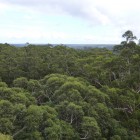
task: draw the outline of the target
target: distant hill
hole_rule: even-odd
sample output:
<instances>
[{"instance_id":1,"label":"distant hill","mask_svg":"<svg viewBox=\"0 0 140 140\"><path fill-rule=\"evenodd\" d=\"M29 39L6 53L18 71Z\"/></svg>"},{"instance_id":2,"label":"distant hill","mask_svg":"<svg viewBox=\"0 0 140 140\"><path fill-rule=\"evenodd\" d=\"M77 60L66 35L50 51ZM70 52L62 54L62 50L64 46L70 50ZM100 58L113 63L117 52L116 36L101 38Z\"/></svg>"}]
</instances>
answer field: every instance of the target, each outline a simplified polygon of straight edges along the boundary
<instances>
[{"instance_id":1,"label":"distant hill","mask_svg":"<svg viewBox=\"0 0 140 140\"><path fill-rule=\"evenodd\" d=\"M114 45L115 46L117 44L62 44L68 46L68 47L77 48L83 49L84 48L105 48L112 49ZM24 44L9 44L17 47L23 47L27 45L26 43ZM49 45L47 44L31 44L34 45L41 45L39 46ZM59 44L52 44L52 46L61 45Z\"/></svg>"}]
</instances>

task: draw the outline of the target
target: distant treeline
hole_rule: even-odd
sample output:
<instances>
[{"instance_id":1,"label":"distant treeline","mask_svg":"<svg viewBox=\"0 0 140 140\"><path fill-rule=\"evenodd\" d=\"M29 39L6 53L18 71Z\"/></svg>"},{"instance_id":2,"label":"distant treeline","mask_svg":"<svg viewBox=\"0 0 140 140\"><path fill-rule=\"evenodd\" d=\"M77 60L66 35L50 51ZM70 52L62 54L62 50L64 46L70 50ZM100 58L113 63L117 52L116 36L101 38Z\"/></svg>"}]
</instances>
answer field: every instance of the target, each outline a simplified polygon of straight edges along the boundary
<instances>
[{"instance_id":1,"label":"distant treeline","mask_svg":"<svg viewBox=\"0 0 140 140\"><path fill-rule=\"evenodd\" d=\"M117 44L34 44L30 43L32 44L28 43L24 43L26 44L10 44L11 46L20 47L24 47L30 45L43 47L41 46L53 46L51 47L60 46L65 46L77 49L82 49L97 48L102 48L113 49L113 47Z\"/></svg>"}]
</instances>

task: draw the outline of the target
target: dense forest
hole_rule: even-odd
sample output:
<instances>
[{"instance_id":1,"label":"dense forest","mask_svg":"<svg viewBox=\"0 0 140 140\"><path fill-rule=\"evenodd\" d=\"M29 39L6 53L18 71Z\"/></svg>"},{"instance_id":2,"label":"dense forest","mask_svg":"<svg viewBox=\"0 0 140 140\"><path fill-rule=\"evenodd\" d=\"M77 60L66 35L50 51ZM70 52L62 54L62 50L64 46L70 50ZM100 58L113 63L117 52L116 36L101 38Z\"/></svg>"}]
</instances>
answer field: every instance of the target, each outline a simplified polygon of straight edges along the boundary
<instances>
[{"instance_id":1,"label":"dense forest","mask_svg":"<svg viewBox=\"0 0 140 140\"><path fill-rule=\"evenodd\" d=\"M81 140L140 140L140 45L135 43L136 38L131 31L127 31L122 35L125 40L118 45L114 46L113 50L109 50L106 48L99 48L77 49L72 48L62 45L53 46L49 44L45 46L33 45L28 44L28 46L22 47L17 47L6 44L0 44L0 140Z\"/></svg>"}]
</instances>

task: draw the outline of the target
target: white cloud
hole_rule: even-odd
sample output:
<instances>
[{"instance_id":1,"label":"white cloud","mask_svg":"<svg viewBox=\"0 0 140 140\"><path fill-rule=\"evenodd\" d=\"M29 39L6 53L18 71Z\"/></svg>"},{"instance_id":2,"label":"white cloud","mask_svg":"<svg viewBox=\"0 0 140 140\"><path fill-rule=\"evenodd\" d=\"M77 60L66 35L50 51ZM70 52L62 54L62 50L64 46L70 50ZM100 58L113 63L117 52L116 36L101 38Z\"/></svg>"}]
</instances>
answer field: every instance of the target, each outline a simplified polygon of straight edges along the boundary
<instances>
[{"instance_id":1,"label":"white cloud","mask_svg":"<svg viewBox=\"0 0 140 140\"><path fill-rule=\"evenodd\" d=\"M67 33L59 31L50 31L44 30L44 28L40 26L35 26L37 25L30 27L26 26L19 28L15 29L9 28L7 29L9 30L1 29L2 34L0 34L0 38L4 40L5 42L14 43L23 43L28 42L33 43L65 43L69 40L71 39L69 38L73 39L73 37ZM24 39L24 42L23 41Z\"/></svg>"},{"instance_id":2,"label":"white cloud","mask_svg":"<svg viewBox=\"0 0 140 140\"><path fill-rule=\"evenodd\" d=\"M2 16L9 8L9 6L3 3L0 3L0 15Z\"/></svg>"},{"instance_id":3,"label":"white cloud","mask_svg":"<svg viewBox=\"0 0 140 140\"><path fill-rule=\"evenodd\" d=\"M138 14L140 11L139 4L139 0L127 1L129 0L72 0L68 1L64 0L0 0L1 3L4 4L17 5L21 7L28 8L28 10L31 10L41 12L44 14L55 14L53 15L60 14L66 14L77 17L82 18L91 22L94 24L99 24L104 25L113 24L119 26L132 24L140 20L140 15ZM136 17L138 18L133 18Z\"/></svg>"},{"instance_id":4,"label":"white cloud","mask_svg":"<svg viewBox=\"0 0 140 140\"><path fill-rule=\"evenodd\" d=\"M99 31L103 41L112 40L108 38L114 37L114 42L118 40L119 40L117 36L118 36L128 29L133 30L136 34L136 35L140 36L140 27L139 29L140 15L139 0L135 0L131 1L127 0L0 0L0 14L4 14L4 12L6 12L10 9L17 9L17 12L21 10L23 12L24 10L26 14L24 15L23 19L28 21L37 19L36 17L41 15L45 16L46 15L50 15L54 16L58 15L62 15L74 17L79 18L85 21L90 25L95 28L100 26L102 28L100 29L106 28L109 26L113 27L107 32L109 32L108 36L104 37L104 31ZM49 36L43 29L43 27L40 29L37 28L37 23L35 23L35 27L36 28L32 29L31 28L27 29L21 33L20 34L21 30L17 31L11 31L13 32L8 34L6 33L9 38L16 37L24 38L28 37L32 39L35 38L39 40L39 38L48 38L56 40L68 40L68 38L71 38L71 40L80 40L78 36L80 35L74 35L70 34L65 31L55 31L55 30L51 32L49 30ZM81 40L87 40L92 42L92 40L101 40L100 37L95 37L95 34L91 34L85 33L85 36L81 37ZM42 21L38 21L37 20L38 24L42 25L41 22ZM64 20L66 19L61 19ZM112 36L110 35L113 34Z\"/></svg>"}]
</instances>

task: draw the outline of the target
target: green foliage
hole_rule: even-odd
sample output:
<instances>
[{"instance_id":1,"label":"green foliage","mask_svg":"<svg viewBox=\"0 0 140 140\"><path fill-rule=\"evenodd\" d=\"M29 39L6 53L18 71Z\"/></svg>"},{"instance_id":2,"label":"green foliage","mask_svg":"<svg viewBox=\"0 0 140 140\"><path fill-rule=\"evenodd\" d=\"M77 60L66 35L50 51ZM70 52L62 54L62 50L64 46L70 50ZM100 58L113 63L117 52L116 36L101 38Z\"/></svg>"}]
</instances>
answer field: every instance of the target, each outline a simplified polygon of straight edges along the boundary
<instances>
[{"instance_id":1,"label":"green foliage","mask_svg":"<svg viewBox=\"0 0 140 140\"><path fill-rule=\"evenodd\" d=\"M6 83L4 82L0 82L0 87L8 87Z\"/></svg>"},{"instance_id":2,"label":"green foliage","mask_svg":"<svg viewBox=\"0 0 140 140\"><path fill-rule=\"evenodd\" d=\"M39 124L42 120L43 114L42 110L39 106L33 105L32 105L28 107L26 114L25 120L25 124L28 128L28 129L32 131L33 130L39 128Z\"/></svg>"},{"instance_id":3,"label":"green foliage","mask_svg":"<svg viewBox=\"0 0 140 140\"><path fill-rule=\"evenodd\" d=\"M83 117L83 120L81 128L82 130L82 134L83 138L88 139L96 139L100 137L101 133L100 134L100 129L97 122L96 122L95 118L91 117L85 117L87 116Z\"/></svg>"},{"instance_id":4,"label":"green foliage","mask_svg":"<svg viewBox=\"0 0 140 140\"><path fill-rule=\"evenodd\" d=\"M0 134L0 140L13 140L11 136L2 134L1 132Z\"/></svg>"},{"instance_id":5,"label":"green foliage","mask_svg":"<svg viewBox=\"0 0 140 140\"><path fill-rule=\"evenodd\" d=\"M111 137L111 140L121 140L121 137L118 135L114 135L116 136Z\"/></svg>"},{"instance_id":6,"label":"green foliage","mask_svg":"<svg viewBox=\"0 0 140 140\"><path fill-rule=\"evenodd\" d=\"M122 34L125 39L121 44L114 47L113 51L103 48L73 49L63 45L59 45L54 47L49 44L45 46L33 45L29 45L25 47L19 48L5 44L0 44L0 133L0 140L11 140L12 138L15 140L77 140L81 139L94 140L140 140L140 56L140 46L133 42L136 38L130 30Z\"/></svg>"},{"instance_id":7,"label":"green foliage","mask_svg":"<svg viewBox=\"0 0 140 140\"><path fill-rule=\"evenodd\" d=\"M23 77L22 77L15 79L13 82L14 86L17 87L23 88L26 89L27 87L28 82L27 78Z\"/></svg>"}]
</instances>

